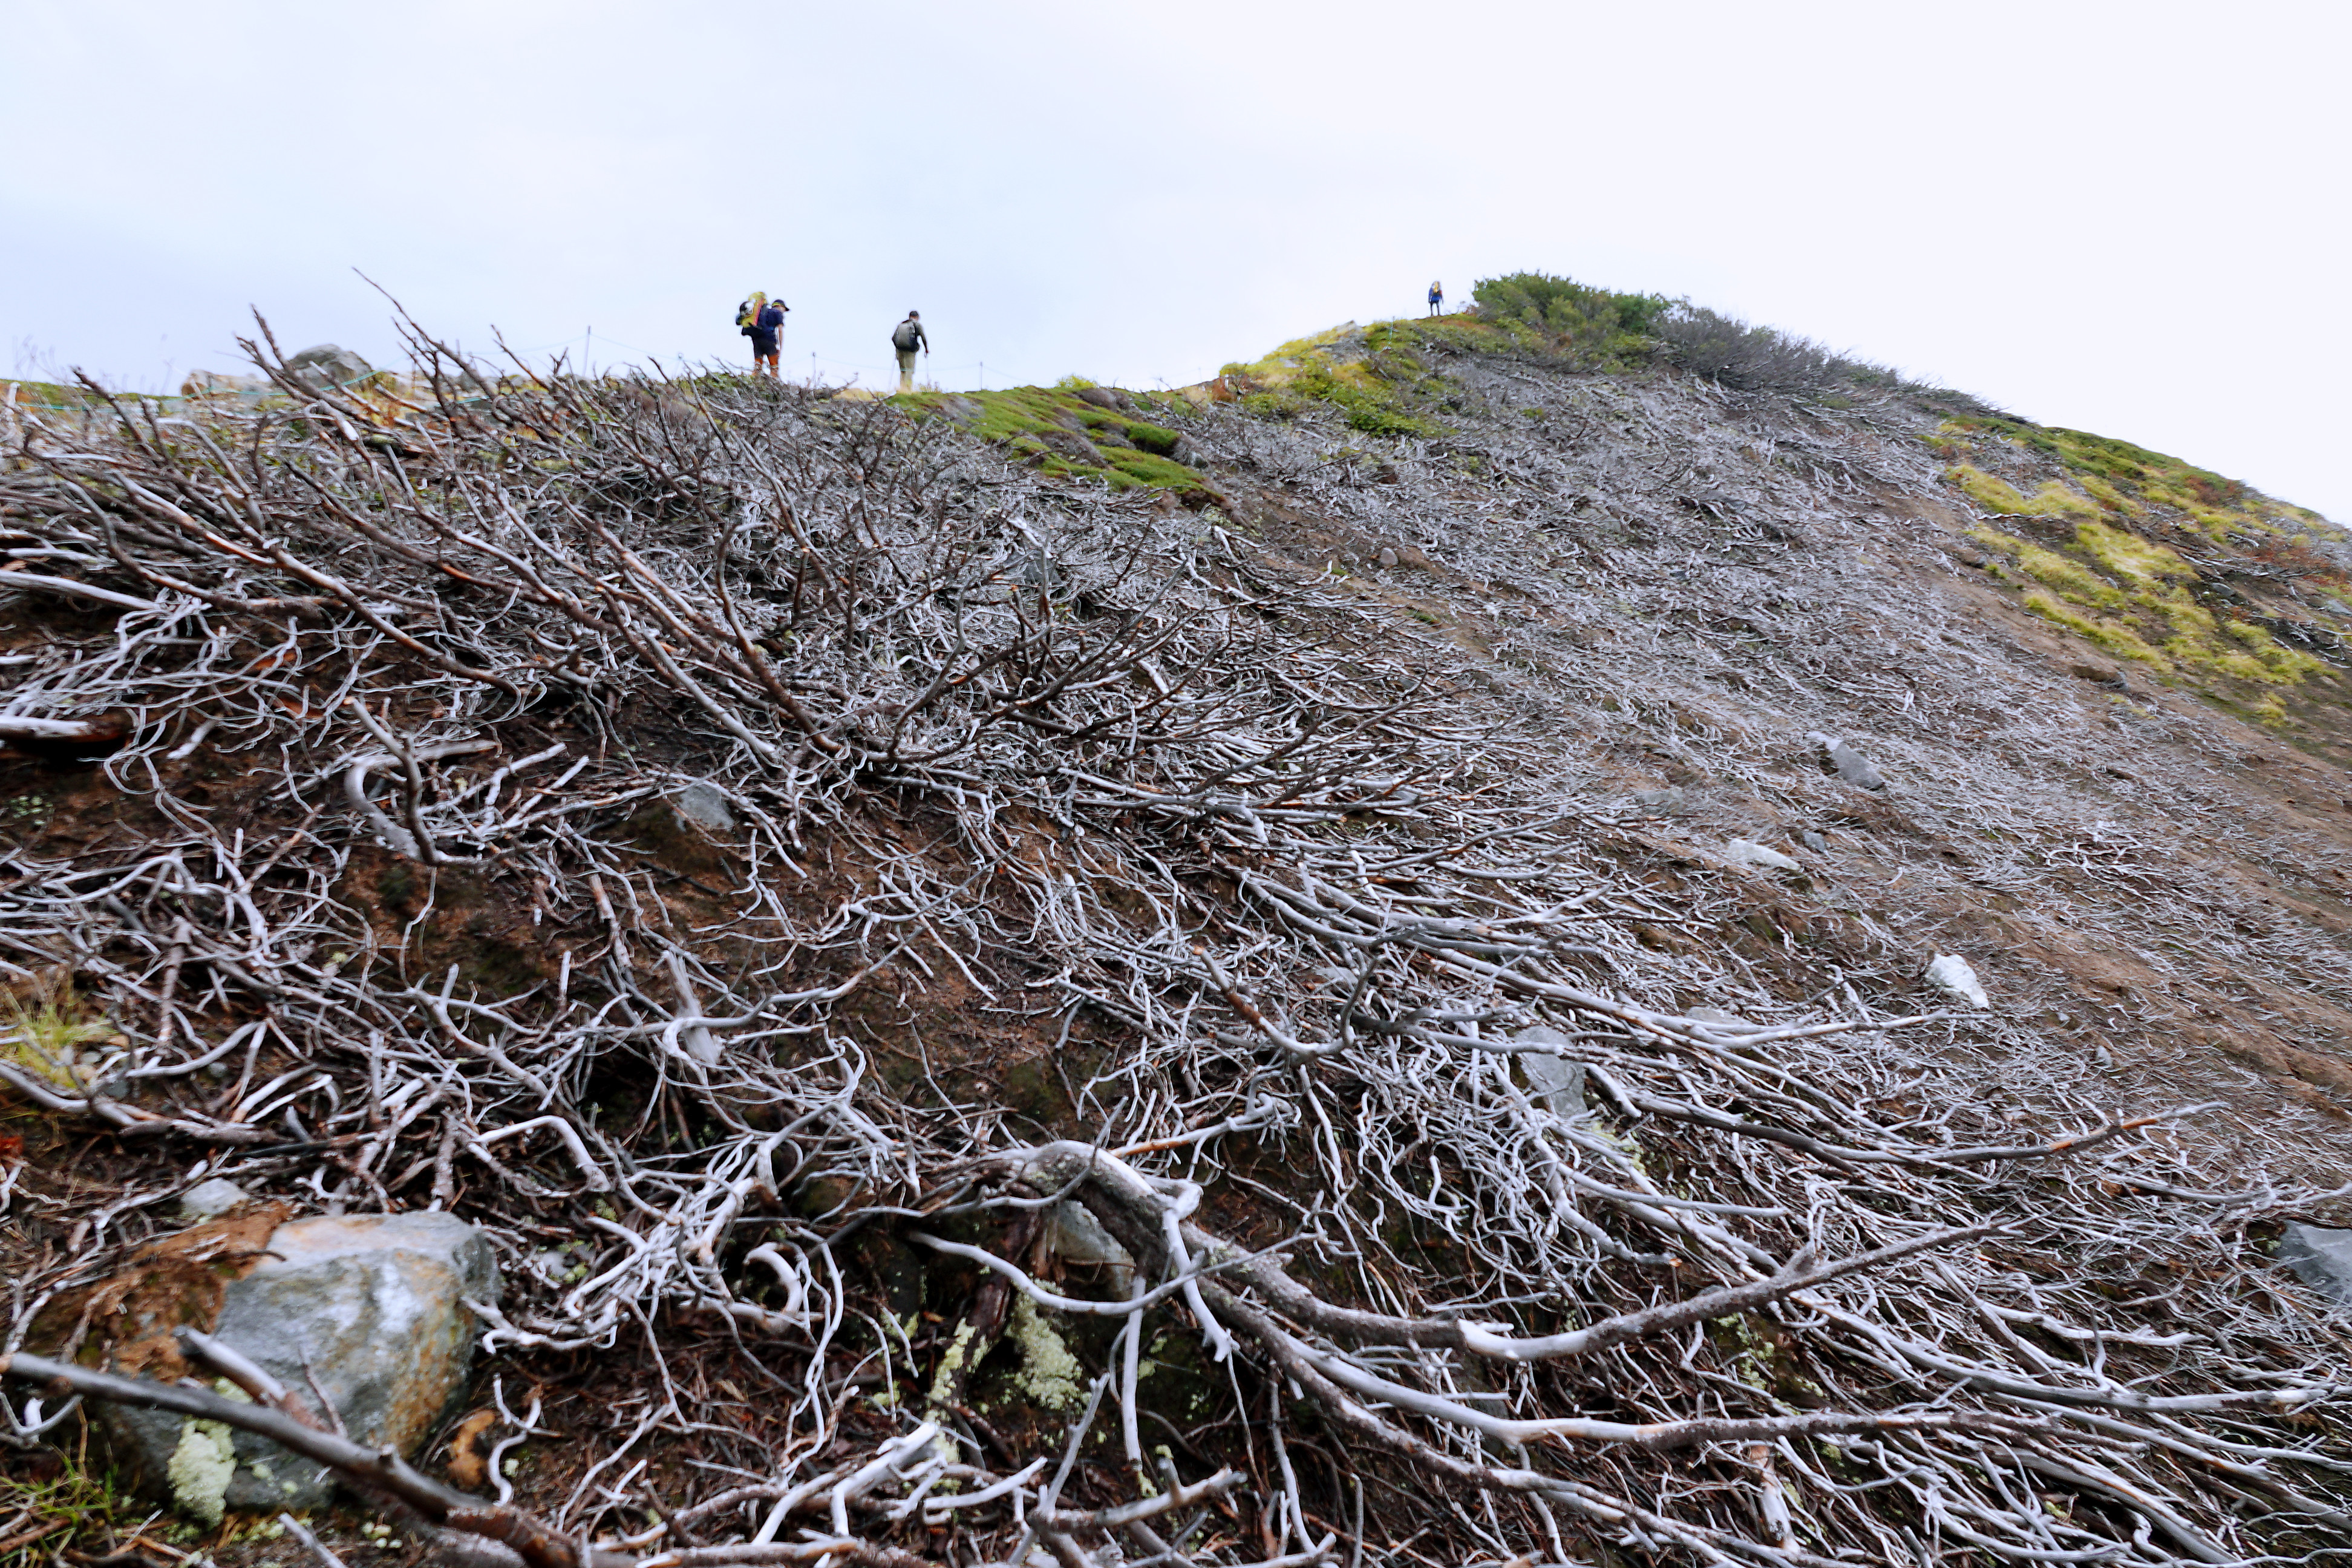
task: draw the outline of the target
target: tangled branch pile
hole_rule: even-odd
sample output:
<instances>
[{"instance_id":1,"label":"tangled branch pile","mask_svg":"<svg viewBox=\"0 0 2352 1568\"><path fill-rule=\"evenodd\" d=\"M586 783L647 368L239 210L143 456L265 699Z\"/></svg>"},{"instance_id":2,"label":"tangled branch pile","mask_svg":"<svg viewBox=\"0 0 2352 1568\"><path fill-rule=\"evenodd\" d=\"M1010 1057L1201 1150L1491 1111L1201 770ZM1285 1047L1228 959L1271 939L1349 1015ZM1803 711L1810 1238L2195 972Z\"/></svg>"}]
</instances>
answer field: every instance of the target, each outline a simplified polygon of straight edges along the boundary
<instances>
[{"instance_id":1,"label":"tangled branch pile","mask_svg":"<svg viewBox=\"0 0 2352 1568\"><path fill-rule=\"evenodd\" d=\"M33 842L0 861L0 961L21 987L63 975L102 1005L105 1044L0 1059L6 1089L144 1158L134 1188L105 1202L22 1191L10 1351L52 1298L117 1266L166 1198L212 1175L335 1212L450 1207L499 1239L510 1284L483 1338L494 1376L608 1352L645 1374L527 1521L509 1489L474 1510L350 1460L352 1480L539 1563L873 1563L2083 1562L2309 1560L2348 1533L2342 1332L2260 1281L2247 1226L2317 1202L2306 1187L2217 1188L2170 1122L2196 1107L2082 1105L2069 1133L2017 1137L1969 1089L1982 1026L1823 965L1803 997L1776 995L1727 952L1643 945L1692 910L1627 869L1553 787L1554 738L1465 694L1458 647L1381 633L1328 579L1276 572L1227 514L1045 484L939 420L756 381L541 382L476 398L453 359L418 340L445 398L399 419L285 382L289 408L206 419L26 423L0 491L15 581L44 611L11 652L3 732L26 743L104 742L122 830ZM1216 408L1184 417L1199 450L1243 466L1279 464L1280 435ZM1424 458L1517 463L1519 435L1468 436Z\"/></svg>"}]
</instances>

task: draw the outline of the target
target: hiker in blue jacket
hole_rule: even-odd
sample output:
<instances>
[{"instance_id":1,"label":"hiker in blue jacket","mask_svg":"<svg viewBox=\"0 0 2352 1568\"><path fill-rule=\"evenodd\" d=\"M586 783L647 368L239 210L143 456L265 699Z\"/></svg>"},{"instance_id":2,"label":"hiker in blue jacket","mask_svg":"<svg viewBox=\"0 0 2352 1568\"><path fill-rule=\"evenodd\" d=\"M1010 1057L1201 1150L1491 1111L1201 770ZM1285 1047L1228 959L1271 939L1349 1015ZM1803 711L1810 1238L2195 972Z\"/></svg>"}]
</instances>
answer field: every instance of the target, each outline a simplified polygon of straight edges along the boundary
<instances>
[{"instance_id":1,"label":"hiker in blue jacket","mask_svg":"<svg viewBox=\"0 0 2352 1568\"><path fill-rule=\"evenodd\" d=\"M1442 281L1432 281L1428 292L1428 315L1435 318L1443 312L1444 296Z\"/></svg>"},{"instance_id":2,"label":"hiker in blue jacket","mask_svg":"<svg viewBox=\"0 0 2352 1568\"><path fill-rule=\"evenodd\" d=\"M742 329L751 339L756 369L772 379L780 379L781 335L789 308L779 299L770 299L763 293L755 293L747 306L748 321Z\"/></svg>"}]
</instances>

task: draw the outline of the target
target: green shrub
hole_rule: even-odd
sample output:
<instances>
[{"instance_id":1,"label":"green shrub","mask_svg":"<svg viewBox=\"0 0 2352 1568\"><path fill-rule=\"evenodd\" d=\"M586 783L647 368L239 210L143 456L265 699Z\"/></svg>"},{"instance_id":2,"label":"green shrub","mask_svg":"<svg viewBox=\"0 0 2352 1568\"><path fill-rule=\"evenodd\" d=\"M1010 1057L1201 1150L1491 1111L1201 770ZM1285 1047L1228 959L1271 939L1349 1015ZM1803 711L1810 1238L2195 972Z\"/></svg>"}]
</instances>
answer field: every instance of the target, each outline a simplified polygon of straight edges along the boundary
<instances>
[{"instance_id":1,"label":"green shrub","mask_svg":"<svg viewBox=\"0 0 2352 1568\"><path fill-rule=\"evenodd\" d=\"M1841 382L1854 380L1854 372L1875 372L1882 377L1891 374L1843 358L1811 340L1744 321L1684 302L1658 323L1656 330L1669 359L1678 367L1736 390L1820 395Z\"/></svg>"},{"instance_id":2,"label":"green shrub","mask_svg":"<svg viewBox=\"0 0 2352 1568\"><path fill-rule=\"evenodd\" d=\"M1675 305L1663 295L1618 293L1539 272L1523 272L1477 281L1473 290L1477 314L1491 323L1529 329L1542 335L1548 349L1591 368L1612 368L1640 362L1654 352L1653 330Z\"/></svg>"}]
</instances>

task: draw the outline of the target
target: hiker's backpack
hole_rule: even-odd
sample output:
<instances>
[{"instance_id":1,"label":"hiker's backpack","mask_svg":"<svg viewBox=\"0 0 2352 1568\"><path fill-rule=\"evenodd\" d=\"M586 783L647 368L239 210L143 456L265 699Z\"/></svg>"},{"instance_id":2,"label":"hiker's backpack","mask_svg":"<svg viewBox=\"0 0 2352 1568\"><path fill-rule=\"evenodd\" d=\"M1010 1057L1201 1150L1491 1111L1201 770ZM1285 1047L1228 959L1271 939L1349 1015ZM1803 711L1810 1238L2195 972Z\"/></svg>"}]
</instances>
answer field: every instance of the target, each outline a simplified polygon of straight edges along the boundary
<instances>
[{"instance_id":1,"label":"hiker's backpack","mask_svg":"<svg viewBox=\"0 0 2352 1568\"><path fill-rule=\"evenodd\" d=\"M748 336L754 335L758 311L748 300L740 305L736 320L741 335Z\"/></svg>"},{"instance_id":2,"label":"hiker's backpack","mask_svg":"<svg viewBox=\"0 0 2352 1568\"><path fill-rule=\"evenodd\" d=\"M910 352L916 348L921 332L921 327L910 319L900 322L894 330L891 340L895 348L901 352Z\"/></svg>"}]
</instances>

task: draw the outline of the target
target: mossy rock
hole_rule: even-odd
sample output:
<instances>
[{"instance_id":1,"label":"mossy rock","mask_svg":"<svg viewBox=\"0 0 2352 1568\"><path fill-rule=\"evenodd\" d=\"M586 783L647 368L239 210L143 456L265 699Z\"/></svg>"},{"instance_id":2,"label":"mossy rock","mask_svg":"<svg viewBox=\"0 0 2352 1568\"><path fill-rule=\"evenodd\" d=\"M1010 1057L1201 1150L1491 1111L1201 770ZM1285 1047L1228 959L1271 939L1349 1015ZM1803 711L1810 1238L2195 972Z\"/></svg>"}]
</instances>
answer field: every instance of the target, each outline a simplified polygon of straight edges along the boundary
<instances>
[{"instance_id":1,"label":"mossy rock","mask_svg":"<svg viewBox=\"0 0 2352 1568\"><path fill-rule=\"evenodd\" d=\"M1171 458L1181 437L1177 431L1149 424L1135 423L1125 426L1126 436L1135 447L1159 458Z\"/></svg>"}]
</instances>

